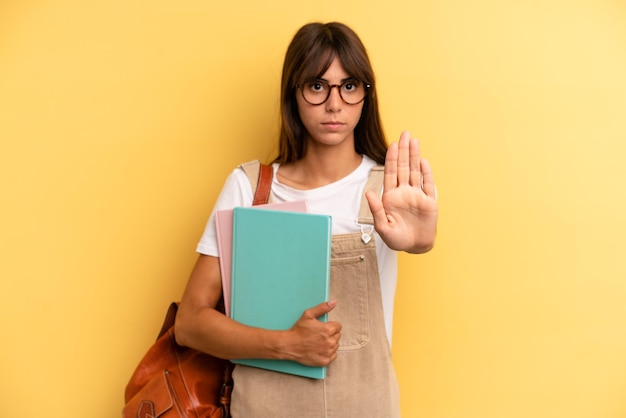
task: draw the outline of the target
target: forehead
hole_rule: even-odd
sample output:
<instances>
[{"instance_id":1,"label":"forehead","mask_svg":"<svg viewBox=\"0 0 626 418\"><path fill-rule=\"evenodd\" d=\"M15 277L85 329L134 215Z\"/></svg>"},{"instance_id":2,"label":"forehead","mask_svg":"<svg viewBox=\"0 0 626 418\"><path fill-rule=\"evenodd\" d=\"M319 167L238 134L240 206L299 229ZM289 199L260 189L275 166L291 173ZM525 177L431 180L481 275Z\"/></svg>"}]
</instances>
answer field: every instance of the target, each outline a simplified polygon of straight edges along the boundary
<instances>
[{"instance_id":1,"label":"forehead","mask_svg":"<svg viewBox=\"0 0 626 418\"><path fill-rule=\"evenodd\" d=\"M337 75L343 78L352 76L349 70L346 69L338 53L331 49L323 51L316 51L311 53L304 62L299 72L300 74L295 78L302 80L307 80L319 78L327 79L332 75Z\"/></svg>"},{"instance_id":2,"label":"forehead","mask_svg":"<svg viewBox=\"0 0 626 418\"><path fill-rule=\"evenodd\" d=\"M338 57L335 57L332 61L330 65L326 70L320 77L325 80L331 81L335 81L339 82L346 79L351 77L349 73L345 69Z\"/></svg>"}]
</instances>

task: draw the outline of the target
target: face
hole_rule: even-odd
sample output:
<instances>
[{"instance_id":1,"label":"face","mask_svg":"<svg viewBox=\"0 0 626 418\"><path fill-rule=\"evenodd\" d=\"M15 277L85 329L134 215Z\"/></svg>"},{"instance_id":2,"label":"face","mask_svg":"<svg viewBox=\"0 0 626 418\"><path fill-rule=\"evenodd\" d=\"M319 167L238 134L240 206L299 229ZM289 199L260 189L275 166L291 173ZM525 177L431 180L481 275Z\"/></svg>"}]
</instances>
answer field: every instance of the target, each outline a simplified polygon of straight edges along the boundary
<instances>
[{"instance_id":1,"label":"face","mask_svg":"<svg viewBox=\"0 0 626 418\"><path fill-rule=\"evenodd\" d=\"M364 102L353 105L347 104L341 99L338 88L332 88L328 100L320 105L311 105L305 101L299 89L295 93L300 117L308 134L309 146L322 145L330 146L349 143L354 145L354 130L360 118ZM352 77L345 70L338 58L335 58L328 69L320 78L330 85L339 85Z\"/></svg>"}]
</instances>

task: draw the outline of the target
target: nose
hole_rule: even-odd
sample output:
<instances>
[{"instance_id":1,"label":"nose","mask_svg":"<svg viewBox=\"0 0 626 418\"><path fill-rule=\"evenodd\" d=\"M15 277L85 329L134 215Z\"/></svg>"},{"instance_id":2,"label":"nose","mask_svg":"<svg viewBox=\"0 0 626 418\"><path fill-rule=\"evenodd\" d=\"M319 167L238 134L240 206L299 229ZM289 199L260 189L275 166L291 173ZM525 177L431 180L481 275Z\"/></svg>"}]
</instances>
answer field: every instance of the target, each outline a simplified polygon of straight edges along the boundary
<instances>
[{"instance_id":1,"label":"nose","mask_svg":"<svg viewBox=\"0 0 626 418\"><path fill-rule=\"evenodd\" d=\"M340 95L340 85L334 85L329 87L330 88L329 97L325 103L327 111L335 111L339 110L341 105L343 101ZM336 88L336 92L332 90Z\"/></svg>"}]
</instances>

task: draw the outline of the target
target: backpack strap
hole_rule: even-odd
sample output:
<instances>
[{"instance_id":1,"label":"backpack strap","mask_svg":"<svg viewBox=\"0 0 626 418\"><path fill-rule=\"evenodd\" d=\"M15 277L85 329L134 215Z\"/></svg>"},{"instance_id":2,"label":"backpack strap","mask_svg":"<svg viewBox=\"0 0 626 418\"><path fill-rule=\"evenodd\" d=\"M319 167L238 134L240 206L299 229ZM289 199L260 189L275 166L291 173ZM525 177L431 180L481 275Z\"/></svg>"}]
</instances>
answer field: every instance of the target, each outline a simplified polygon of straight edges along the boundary
<instances>
[{"instance_id":1,"label":"backpack strap","mask_svg":"<svg viewBox=\"0 0 626 418\"><path fill-rule=\"evenodd\" d=\"M254 194L253 205L265 204L270 202L270 196L273 174L273 170L271 166L260 162L259 160L254 160L240 165L247 176L250 182L252 190L255 190Z\"/></svg>"},{"instance_id":2,"label":"backpack strap","mask_svg":"<svg viewBox=\"0 0 626 418\"><path fill-rule=\"evenodd\" d=\"M364 194L369 191L373 191L378 194L380 194L382 190L384 179L384 166L379 165L372 168L366 184L363 191L360 209L357 220L357 224L364 224L373 225L374 223L373 217L367 200Z\"/></svg>"}]
</instances>

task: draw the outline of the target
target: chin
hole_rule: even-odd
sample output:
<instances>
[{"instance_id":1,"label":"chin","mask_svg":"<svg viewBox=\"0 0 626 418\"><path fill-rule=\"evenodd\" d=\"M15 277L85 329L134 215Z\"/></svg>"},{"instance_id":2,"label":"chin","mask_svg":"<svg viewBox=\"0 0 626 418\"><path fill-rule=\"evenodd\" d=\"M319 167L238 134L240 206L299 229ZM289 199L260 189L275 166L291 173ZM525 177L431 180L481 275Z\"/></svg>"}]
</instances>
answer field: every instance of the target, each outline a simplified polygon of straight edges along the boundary
<instances>
[{"instance_id":1,"label":"chin","mask_svg":"<svg viewBox=\"0 0 626 418\"><path fill-rule=\"evenodd\" d=\"M331 146L343 144L347 141L353 142L353 136L347 133L343 132L333 132L329 133L322 133L315 135L311 136L311 140L316 143L323 145Z\"/></svg>"}]
</instances>

